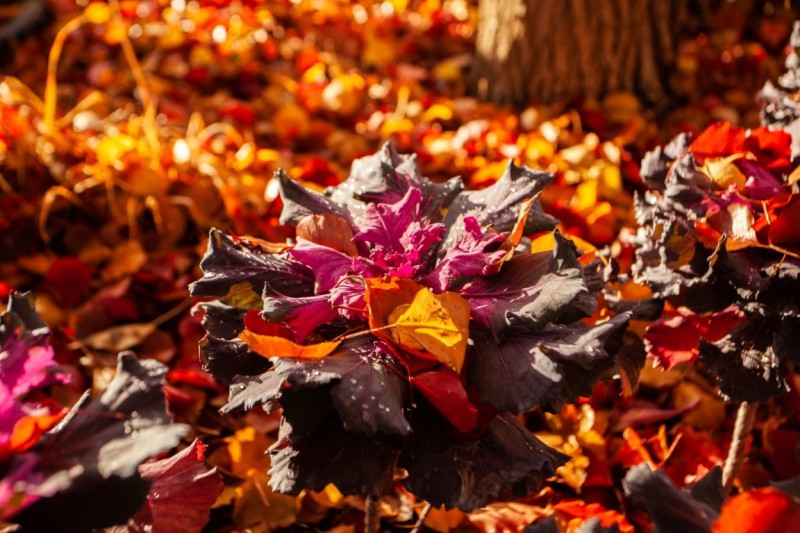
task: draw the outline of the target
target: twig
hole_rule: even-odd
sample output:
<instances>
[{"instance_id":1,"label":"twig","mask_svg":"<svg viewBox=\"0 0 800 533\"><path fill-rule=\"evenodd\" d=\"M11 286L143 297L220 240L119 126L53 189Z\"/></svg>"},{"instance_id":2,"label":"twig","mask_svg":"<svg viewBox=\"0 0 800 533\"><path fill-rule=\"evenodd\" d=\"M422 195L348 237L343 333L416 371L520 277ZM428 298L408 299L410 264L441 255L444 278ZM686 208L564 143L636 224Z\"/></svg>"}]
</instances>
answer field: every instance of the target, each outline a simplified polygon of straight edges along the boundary
<instances>
[{"instance_id":1,"label":"twig","mask_svg":"<svg viewBox=\"0 0 800 533\"><path fill-rule=\"evenodd\" d=\"M365 497L365 533L379 533L380 529L380 520L378 504L380 499L370 495Z\"/></svg>"},{"instance_id":2,"label":"twig","mask_svg":"<svg viewBox=\"0 0 800 533\"><path fill-rule=\"evenodd\" d=\"M424 522L428 515L432 507L430 503L426 501L426 503L419 515L418 519L410 533L419 533L422 529Z\"/></svg>"},{"instance_id":3,"label":"twig","mask_svg":"<svg viewBox=\"0 0 800 533\"><path fill-rule=\"evenodd\" d=\"M731 445L726 459L723 471L723 486L726 492L730 492L733 484L743 460L748 436L752 431L758 406L757 403L742 402L738 408Z\"/></svg>"}]
</instances>

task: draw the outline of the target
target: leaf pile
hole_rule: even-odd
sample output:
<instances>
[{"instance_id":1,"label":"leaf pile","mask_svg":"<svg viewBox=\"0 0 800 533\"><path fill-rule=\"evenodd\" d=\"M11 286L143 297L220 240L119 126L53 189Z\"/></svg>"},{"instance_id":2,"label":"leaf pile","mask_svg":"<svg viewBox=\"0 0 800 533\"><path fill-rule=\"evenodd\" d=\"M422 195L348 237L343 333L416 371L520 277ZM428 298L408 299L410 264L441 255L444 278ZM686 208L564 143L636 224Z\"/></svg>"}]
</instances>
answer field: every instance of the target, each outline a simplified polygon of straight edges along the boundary
<instances>
[{"instance_id":1,"label":"leaf pile","mask_svg":"<svg viewBox=\"0 0 800 533\"><path fill-rule=\"evenodd\" d=\"M240 409L220 416L227 384L238 374L253 377L267 372L271 363L238 338L264 349L306 356L297 367L278 361L295 393L328 387L315 401L331 403L308 428L294 415L292 427L305 432L366 400L375 414L362 427L392 427L398 436L429 421L448 430L430 436L431 442L487 444L489 405L513 412L538 405L511 424L570 457L538 491L519 498L506 490L488 506L469 513L431 508L423 523L433 531L464 530L649 530L653 521L622 489L623 473L643 463L665 472L677 487L692 486L723 460L732 428L732 415L698 368L676 363L700 357L699 338L718 343L751 315L734 305L710 313L681 306L684 295L662 296L625 279L607 285L595 313L580 326L601 335L616 311L635 313L618 359L621 378L577 391L564 389L567 383L589 383L584 368L562 364L573 344L596 347L592 333L562 337L528 318L544 310L522 300L509 309L512 326L484 293L461 294L468 276L493 280L498 263L511 274L526 274L511 246L520 234L525 249L555 261L556 237L550 232L530 235L517 225L525 203L514 214L513 228L491 231L467 221L445 222L470 234L446 255L415 257L385 245L382 255L368 258L347 217L321 215L280 222L282 177L273 177L276 168L318 194L341 183L354 161L376 151L387 141L415 157L419 172L439 184L458 173L467 189L485 189L504 175L508 160L555 175L537 199L579 250L580 268L611 256L609 271L628 272L635 257L631 239L633 192L644 192L638 164L644 152L686 130L696 137L715 119L755 130L761 109L752 97L766 79L778 77L793 13L783 2L714 2L692 10L678 48L667 109L648 110L631 94L613 93L598 101L573 101L514 110L479 101L466 88L478 17L477 3L456 0L195 2L142 1L80 2L46 1L50 16L31 34L0 46L0 190L0 305L4 306L12 289L36 291L36 307L49 327L49 344L41 341L38 321L3 341L10 353L37 361L38 369L21 382L13 367L4 379L2 466L29 454L88 388L96 399L112 384L119 350L135 349L145 366L166 363L164 391L173 418L209 447L202 462L223 472L224 486L205 527L210 531L296 529L355 531L363 521L364 499L345 495L332 484L291 497L269 489L267 448L277 440L280 413ZM272 271L266 300L261 277L247 275L213 290L229 314L188 312L188 284L202 275L197 267L211 226L251 238L218 236L219 247L259 256L302 252L284 241L295 236L393 273L386 286L376 271L371 291L388 297L372 322L350 281L328 287L309 272ZM162 486L125 510L128 530L159 529L159 516L192 518L181 529L199 528L217 484L200 464L200 443L184 449L178 460L139 465L140 476ZM785 393L761 407L737 486L748 490L800 474L796 451L799 404L794 374L783 374ZM337 338L350 328L387 328L374 334L382 344L409 352L410 372L388 352L384 367L360 364L349 373L370 383L386 382L389 395L406 394L399 406L344 395L340 368L328 368L308 384L301 375L346 349L370 353L358 340ZM379 506L383 527L408 530L426 509L402 484L397 470ZM722 152L699 165L727 184L753 160L779 181L783 179L750 142L743 157ZM765 124L793 135L795 91L791 73L779 81L764 113ZM761 490L750 493L777 517L791 516L792 504ZM456 293L477 310L465 348L461 306ZM755 230L758 243L794 251L776 226L771 237ZM536 391L488 376L529 375L534 364ZM647 349L669 371L642 366L646 321L661 317L646 333ZM334 201L354 208L377 201L338 191ZM520 329L548 334L535 348L520 339ZM219 381L199 366L196 344L205 334L205 363ZM282 389L278 401L305 412L301 401ZM509 357L510 344L528 351L530 358ZM477 340L490 356L474 364ZM708 231L725 228L721 217L711 218ZM406 191L396 190L384 204L395 205ZM479 447L457 447L471 461ZM480 426L464 440L460 431L476 423ZM47 81L50 52L57 63ZM295 447L280 455L290 465ZM427 222L436 213L418 207ZM714 232L703 245L715 250ZM260 273L277 267L256 262ZM281 317L277 326L259 315ZM414 271L424 263L437 272ZM423 231L413 247L425 247ZM329 296L337 293L334 317Z\"/></svg>"}]
</instances>

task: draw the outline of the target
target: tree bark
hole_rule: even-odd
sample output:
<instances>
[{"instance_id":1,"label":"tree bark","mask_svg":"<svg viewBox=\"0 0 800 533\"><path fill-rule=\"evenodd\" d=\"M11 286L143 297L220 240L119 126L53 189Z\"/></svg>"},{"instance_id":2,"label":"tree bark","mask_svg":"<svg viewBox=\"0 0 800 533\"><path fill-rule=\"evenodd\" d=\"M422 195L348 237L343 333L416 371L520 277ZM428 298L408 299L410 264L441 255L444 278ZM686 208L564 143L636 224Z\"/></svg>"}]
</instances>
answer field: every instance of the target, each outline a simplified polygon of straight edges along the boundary
<instances>
[{"instance_id":1,"label":"tree bark","mask_svg":"<svg viewBox=\"0 0 800 533\"><path fill-rule=\"evenodd\" d=\"M500 104L548 103L575 97L597 98L614 91L634 92L651 105L663 102L666 97L667 72L675 57L676 30L686 11L685 0L481 0L479 6L480 17L476 46L476 56L471 75L471 84L479 96Z\"/></svg>"}]
</instances>

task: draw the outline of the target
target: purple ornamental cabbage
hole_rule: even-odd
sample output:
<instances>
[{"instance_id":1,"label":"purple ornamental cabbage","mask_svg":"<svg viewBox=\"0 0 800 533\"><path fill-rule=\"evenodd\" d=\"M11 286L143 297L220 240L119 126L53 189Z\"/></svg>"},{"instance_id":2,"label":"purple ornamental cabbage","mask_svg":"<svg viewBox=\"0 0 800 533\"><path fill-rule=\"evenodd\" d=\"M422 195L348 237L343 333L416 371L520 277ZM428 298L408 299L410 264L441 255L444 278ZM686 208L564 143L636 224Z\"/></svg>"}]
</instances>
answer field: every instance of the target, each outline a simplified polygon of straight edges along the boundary
<instances>
[{"instance_id":1,"label":"purple ornamental cabbage","mask_svg":"<svg viewBox=\"0 0 800 533\"><path fill-rule=\"evenodd\" d=\"M538 407L552 411L591 392L596 380L612 371L628 315L589 327L580 320L595 311L597 294L603 283L598 262L583 268L575 245L555 231L553 251L530 253L529 242L510 235L517 224L525 235L553 230L557 221L544 213L535 198L553 176L510 163L502 177L486 190L465 191L459 178L436 184L421 176L412 157L398 155L388 144L378 154L355 161L349 179L321 194L305 189L281 171L277 172L284 206L280 221L297 227L297 241L279 254L251 239L232 237L213 229L201 267L205 276L191 286L192 295L216 299L200 305L207 334L200 347L206 368L231 388L224 413L258 406L283 409L279 438L272 448L271 487L293 495L303 489L320 490L332 482L344 493L379 496L388 492L397 468L408 472L402 483L417 496L434 504L468 510L480 507L505 490L524 495L535 488L568 458L545 445L519 424L514 415ZM445 364L425 350L369 326L379 306L399 292L372 293L369 288L383 283L391 287L414 287L437 298L466 302L469 339L462 368ZM297 344L312 345L328 341L340 342L328 356L316 359L291 358L289 353L256 353L244 340L243 332L281 336Z\"/></svg>"}]
</instances>

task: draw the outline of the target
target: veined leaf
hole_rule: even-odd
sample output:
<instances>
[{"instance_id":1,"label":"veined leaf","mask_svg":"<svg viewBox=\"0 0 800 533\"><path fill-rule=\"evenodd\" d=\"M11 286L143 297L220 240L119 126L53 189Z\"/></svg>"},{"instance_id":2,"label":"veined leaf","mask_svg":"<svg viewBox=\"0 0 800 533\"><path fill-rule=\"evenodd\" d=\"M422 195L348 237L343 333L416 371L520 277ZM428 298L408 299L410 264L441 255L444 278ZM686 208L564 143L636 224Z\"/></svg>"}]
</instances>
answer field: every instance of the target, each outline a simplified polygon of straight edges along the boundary
<instances>
[{"instance_id":1,"label":"veined leaf","mask_svg":"<svg viewBox=\"0 0 800 533\"><path fill-rule=\"evenodd\" d=\"M301 345L283 337L268 335L261 335L247 331L243 331L238 337L243 341L255 352L260 355L267 358L276 357L301 358L304 359L317 359L322 358L330 354L340 345L341 341L332 341L309 345Z\"/></svg>"},{"instance_id":2,"label":"veined leaf","mask_svg":"<svg viewBox=\"0 0 800 533\"><path fill-rule=\"evenodd\" d=\"M450 366L459 372L463 364L469 330L469 303L457 293L448 292L437 294L409 279L390 279L367 279L365 296L369 312L369 325L374 330L389 330L388 337L393 341L413 351L422 351L429 352L438 360Z\"/></svg>"},{"instance_id":3,"label":"veined leaf","mask_svg":"<svg viewBox=\"0 0 800 533\"><path fill-rule=\"evenodd\" d=\"M436 356L438 360L452 367L456 372L460 372L464 360L469 329L469 303L457 293L449 292L436 295L429 288L422 288L416 294L411 303L397 306L388 319L394 326L390 331L392 339L399 344L418 350L424 350Z\"/></svg>"},{"instance_id":4,"label":"veined leaf","mask_svg":"<svg viewBox=\"0 0 800 533\"><path fill-rule=\"evenodd\" d=\"M422 286L407 278L373 278L365 279L365 299L368 310L370 328L374 330L383 328L390 323L389 318L391 313L399 306L410 303Z\"/></svg>"}]
</instances>

